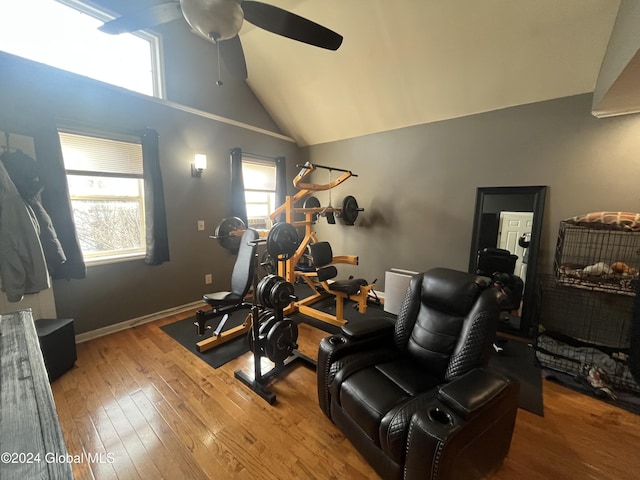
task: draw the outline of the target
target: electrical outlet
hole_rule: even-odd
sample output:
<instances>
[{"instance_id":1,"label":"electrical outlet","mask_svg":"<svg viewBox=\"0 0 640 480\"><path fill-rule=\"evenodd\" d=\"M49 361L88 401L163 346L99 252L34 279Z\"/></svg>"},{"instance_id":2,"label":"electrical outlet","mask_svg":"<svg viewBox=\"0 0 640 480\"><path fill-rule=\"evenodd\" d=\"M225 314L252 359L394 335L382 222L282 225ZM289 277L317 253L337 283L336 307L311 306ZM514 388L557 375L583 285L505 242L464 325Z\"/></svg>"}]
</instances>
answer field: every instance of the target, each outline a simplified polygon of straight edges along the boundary
<instances>
[{"instance_id":1,"label":"electrical outlet","mask_svg":"<svg viewBox=\"0 0 640 480\"><path fill-rule=\"evenodd\" d=\"M204 231L205 229L205 224L204 220L198 220L197 225L198 232L199 231Z\"/></svg>"},{"instance_id":2,"label":"electrical outlet","mask_svg":"<svg viewBox=\"0 0 640 480\"><path fill-rule=\"evenodd\" d=\"M206 274L205 277L205 284L211 284L212 282L212 274Z\"/></svg>"}]
</instances>

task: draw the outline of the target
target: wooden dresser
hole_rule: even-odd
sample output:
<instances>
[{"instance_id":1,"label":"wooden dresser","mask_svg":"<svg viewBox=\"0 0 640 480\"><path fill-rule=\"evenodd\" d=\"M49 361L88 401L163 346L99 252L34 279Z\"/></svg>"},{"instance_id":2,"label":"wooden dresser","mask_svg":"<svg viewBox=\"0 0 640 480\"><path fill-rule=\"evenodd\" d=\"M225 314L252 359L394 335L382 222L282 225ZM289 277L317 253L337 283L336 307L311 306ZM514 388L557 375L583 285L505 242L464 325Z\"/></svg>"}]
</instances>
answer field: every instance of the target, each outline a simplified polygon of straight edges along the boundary
<instances>
[{"instance_id":1,"label":"wooden dresser","mask_svg":"<svg viewBox=\"0 0 640 480\"><path fill-rule=\"evenodd\" d=\"M53 479L73 479L71 464L72 459L67 452L60 426L32 315L30 309L0 316L0 456L0 478L4 480Z\"/></svg>"}]
</instances>

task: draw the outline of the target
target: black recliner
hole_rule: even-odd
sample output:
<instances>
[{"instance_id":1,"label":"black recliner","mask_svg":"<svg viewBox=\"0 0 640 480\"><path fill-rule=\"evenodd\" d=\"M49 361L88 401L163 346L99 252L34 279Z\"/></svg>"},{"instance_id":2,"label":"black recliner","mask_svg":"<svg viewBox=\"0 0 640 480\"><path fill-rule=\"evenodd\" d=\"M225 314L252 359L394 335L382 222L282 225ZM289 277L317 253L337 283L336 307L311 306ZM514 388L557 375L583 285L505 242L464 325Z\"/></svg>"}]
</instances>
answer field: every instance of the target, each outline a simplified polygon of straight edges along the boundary
<instances>
[{"instance_id":1,"label":"black recliner","mask_svg":"<svg viewBox=\"0 0 640 480\"><path fill-rule=\"evenodd\" d=\"M488 278L444 268L436 268L412 278L396 322L385 318L347 323L340 334L323 339L319 348L317 382L320 408L339 428L383 479L481 479L499 467L509 450L518 406L519 384L486 366L499 320L499 305L502 294Z\"/></svg>"}]
</instances>

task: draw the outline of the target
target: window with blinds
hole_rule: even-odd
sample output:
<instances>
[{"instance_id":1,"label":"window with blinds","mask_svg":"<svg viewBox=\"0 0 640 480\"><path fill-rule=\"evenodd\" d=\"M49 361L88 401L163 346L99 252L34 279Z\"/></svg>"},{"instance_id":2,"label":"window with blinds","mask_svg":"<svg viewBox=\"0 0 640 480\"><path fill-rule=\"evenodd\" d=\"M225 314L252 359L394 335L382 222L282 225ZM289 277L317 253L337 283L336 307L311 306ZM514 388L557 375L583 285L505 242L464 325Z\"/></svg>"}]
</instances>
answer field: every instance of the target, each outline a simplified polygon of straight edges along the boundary
<instances>
[{"instance_id":1,"label":"window with blinds","mask_svg":"<svg viewBox=\"0 0 640 480\"><path fill-rule=\"evenodd\" d=\"M84 257L88 263L113 260L139 256L145 254L145 241L142 146L139 142L105 138L61 131L59 133L75 225Z\"/></svg>"},{"instance_id":2,"label":"window with blinds","mask_svg":"<svg viewBox=\"0 0 640 480\"><path fill-rule=\"evenodd\" d=\"M273 162L264 162L247 158L243 158L242 163L242 167L246 206L249 225L253 228L259 228L268 229L272 226L270 218L271 213L275 210L276 194L276 164Z\"/></svg>"}]
</instances>

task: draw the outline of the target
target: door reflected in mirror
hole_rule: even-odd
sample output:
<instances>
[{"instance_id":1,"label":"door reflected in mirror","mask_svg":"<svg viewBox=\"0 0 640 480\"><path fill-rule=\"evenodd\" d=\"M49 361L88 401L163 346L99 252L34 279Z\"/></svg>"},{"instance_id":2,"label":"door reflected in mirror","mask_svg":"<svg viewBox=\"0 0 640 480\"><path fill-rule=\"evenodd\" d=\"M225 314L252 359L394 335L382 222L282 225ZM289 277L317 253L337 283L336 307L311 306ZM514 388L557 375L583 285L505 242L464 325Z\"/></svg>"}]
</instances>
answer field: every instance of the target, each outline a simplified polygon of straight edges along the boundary
<instances>
[{"instance_id":1,"label":"door reflected in mirror","mask_svg":"<svg viewBox=\"0 0 640 480\"><path fill-rule=\"evenodd\" d=\"M546 187L541 186L529 187L479 187L477 192L472 241L469 260L469 272L490 276L499 284L503 285L510 299L505 305L499 329L525 337L533 337L535 325L532 313L537 267L537 257L542 225Z\"/></svg>"}]
</instances>

